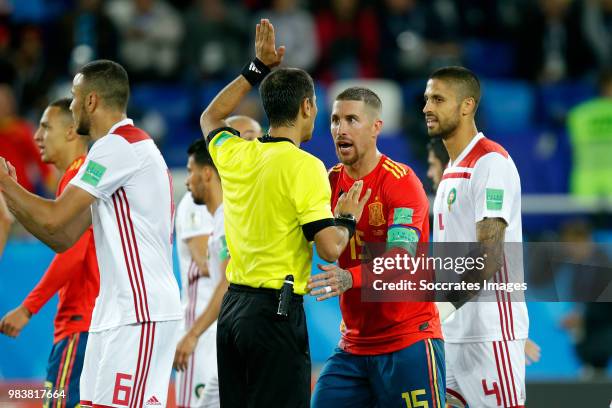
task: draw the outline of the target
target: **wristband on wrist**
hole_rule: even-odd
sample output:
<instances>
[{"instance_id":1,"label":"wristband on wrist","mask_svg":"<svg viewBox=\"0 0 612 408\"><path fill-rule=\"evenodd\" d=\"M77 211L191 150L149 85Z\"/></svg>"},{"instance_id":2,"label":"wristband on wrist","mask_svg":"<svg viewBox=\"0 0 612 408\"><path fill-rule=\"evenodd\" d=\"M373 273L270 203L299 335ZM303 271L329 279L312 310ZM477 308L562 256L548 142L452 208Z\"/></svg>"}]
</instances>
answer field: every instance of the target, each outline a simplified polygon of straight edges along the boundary
<instances>
[{"instance_id":1,"label":"wristband on wrist","mask_svg":"<svg viewBox=\"0 0 612 408\"><path fill-rule=\"evenodd\" d=\"M242 70L241 75L254 87L258 85L272 70L260 60L256 57L244 66Z\"/></svg>"},{"instance_id":2,"label":"wristband on wrist","mask_svg":"<svg viewBox=\"0 0 612 408\"><path fill-rule=\"evenodd\" d=\"M356 221L355 217L351 214L339 214L334 220L336 226L344 227L348 230L349 234L349 239L355 234L356 226Z\"/></svg>"}]
</instances>

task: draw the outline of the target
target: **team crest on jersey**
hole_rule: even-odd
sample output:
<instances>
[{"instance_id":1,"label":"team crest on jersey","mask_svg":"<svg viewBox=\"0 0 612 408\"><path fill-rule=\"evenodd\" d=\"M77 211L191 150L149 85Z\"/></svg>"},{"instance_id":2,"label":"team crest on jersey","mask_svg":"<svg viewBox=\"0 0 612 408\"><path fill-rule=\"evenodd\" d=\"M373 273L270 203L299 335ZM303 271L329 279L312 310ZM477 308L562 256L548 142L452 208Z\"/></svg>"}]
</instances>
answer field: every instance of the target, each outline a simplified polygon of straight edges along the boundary
<instances>
[{"instance_id":1,"label":"team crest on jersey","mask_svg":"<svg viewBox=\"0 0 612 408\"><path fill-rule=\"evenodd\" d=\"M194 211L190 213L189 220L189 224L191 229L195 229L200 227L202 223L202 216L200 212L198 211Z\"/></svg>"},{"instance_id":2,"label":"team crest on jersey","mask_svg":"<svg viewBox=\"0 0 612 408\"><path fill-rule=\"evenodd\" d=\"M456 188L452 188L449 192L447 198L447 200L448 210L451 211L451 205L456 201L456 197L457 193Z\"/></svg>"},{"instance_id":3,"label":"team crest on jersey","mask_svg":"<svg viewBox=\"0 0 612 408\"><path fill-rule=\"evenodd\" d=\"M374 226L379 226L385 224L385 220L383 212L383 206L381 202L376 201L368 205L369 214L368 219L369 225Z\"/></svg>"},{"instance_id":4,"label":"team crest on jersey","mask_svg":"<svg viewBox=\"0 0 612 408\"><path fill-rule=\"evenodd\" d=\"M205 388L205 384L201 383L200 383L196 385L194 390L196 398L200 398L201 397L203 393Z\"/></svg>"}]
</instances>

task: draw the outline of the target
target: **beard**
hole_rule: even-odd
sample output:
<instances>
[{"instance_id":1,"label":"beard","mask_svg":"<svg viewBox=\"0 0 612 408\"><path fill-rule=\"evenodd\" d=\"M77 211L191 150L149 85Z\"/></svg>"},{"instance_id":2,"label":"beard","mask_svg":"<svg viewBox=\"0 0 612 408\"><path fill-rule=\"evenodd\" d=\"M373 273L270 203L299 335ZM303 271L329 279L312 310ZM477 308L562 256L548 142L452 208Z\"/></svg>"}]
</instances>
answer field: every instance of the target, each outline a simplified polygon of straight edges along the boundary
<instances>
[{"instance_id":1,"label":"beard","mask_svg":"<svg viewBox=\"0 0 612 408\"><path fill-rule=\"evenodd\" d=\"M459 125L459 119L458 117L453 121L450 120L444 123L438 120L438 129L427 129L428 135L433 138L439 138L443 140L447 139L449 136L455 132Z\"/></svg>"},{"instance_id":2,"label":"beard","mask_svg":"<svg viewBox=\"0 0 612 408\"><path fill-rule=\"evenodd\" d=\"M198 205L202 205L206 204L204 199L200 197L197 197L192 194L193 202Z\"/></svg>"},{"instance_id":3,"label":"beard","mask_svg":"<svg viewBox=\"0 0 612 408\"><path fill-rule=\"evenodd\" d=\"M193 202L198 205L206 205L208 200L207 194L204 188L200 185L193 185L194 189L190 189L192 196Z\"/></svg>"},{"instance_id":4,"label":"beard","mask_svg":"<svg viewBox=\"0 0 612 408\"><path fill-rule=\"evenodd\" d=\"M81 107L80 112L80 117L77 126L76 132L80 135L86 136L90 136L90 132L91 124L90 118L86 116L85 108Z\"/></svg>"},{"instance_id":5,"label":"beard","mask_svg":"<svg viewBox=\"0 0 612 408\"><path fill-rule=\"evenodd\" d=\"M340 154L340 151L338 147L336 147L336 154L338 159L343 165L347 166L351 166L358 162L361 157L358 150L356 149L355 145L352 146L353 152L353 154L349 156L344 156Z\"/></svg>"}]
</instances>

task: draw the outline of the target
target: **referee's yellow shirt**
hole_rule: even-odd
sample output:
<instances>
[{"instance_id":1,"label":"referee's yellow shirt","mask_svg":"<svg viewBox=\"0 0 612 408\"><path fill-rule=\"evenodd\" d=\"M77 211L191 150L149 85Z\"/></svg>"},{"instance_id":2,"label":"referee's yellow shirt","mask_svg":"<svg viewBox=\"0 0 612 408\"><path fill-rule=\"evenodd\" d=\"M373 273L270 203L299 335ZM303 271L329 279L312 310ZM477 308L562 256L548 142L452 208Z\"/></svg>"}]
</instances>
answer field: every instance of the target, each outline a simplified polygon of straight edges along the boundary
<instances>
[{"instance_id":1,"label":"referee's yellow shirt","mask_svg":"<svg viewBox=\"0 0 612 408\"><path fill-rule=\"evenodd\" d=\"M306 286L310 273L312 257L312 245L305 237L301 226L309 223L333 218L330 206L331 191L325 167L319 159L295 146L289 139L268 137L253 141L247 141L239 137L238 132L230 128L222 128L208 135L210 153L222 181L226 238L231 258L226 273L229 282L248 286L278 289L282 286L284 277L291 273L294 277L294 293L306 294Z\"/></svg>"}]
</instances>

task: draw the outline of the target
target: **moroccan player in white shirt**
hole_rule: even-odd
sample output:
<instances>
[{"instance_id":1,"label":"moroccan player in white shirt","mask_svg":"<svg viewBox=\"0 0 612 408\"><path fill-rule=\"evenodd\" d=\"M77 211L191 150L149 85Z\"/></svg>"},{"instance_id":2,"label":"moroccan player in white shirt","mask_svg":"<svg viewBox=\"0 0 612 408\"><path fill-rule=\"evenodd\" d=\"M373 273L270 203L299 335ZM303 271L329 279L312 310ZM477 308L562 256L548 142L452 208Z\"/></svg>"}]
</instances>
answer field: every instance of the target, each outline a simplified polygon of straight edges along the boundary
<instances>
[{"instance_id":1,"label":"moroccan player in white shirt","mask_svg":"<svg viewBox=\"0 0 612 408\"><path fill-rule=\"evenodd\" d=\"M190 148L190 163L193 167L187 182L196 203L204 203L213 216L213 230L208 240L208 271L214 291L209 302L206 307L198 316L177 346L176 351L174 365L178 371L187 374L190 358L196 358L198 362L197 369L202 382L197 394L184 401L186 407L200 407L211 408L220 406L218 383L216 343L216 323L219 313L223 296L227 290L228 285L225 275L225 271L229 258L224 229L221 181L206 147L205 141L201 139L194 143ZM181 390L179 388L178 393L180 407Z\"/></svg>"},{"instance_id":2,"label":"moroccan player in white shirt","mask_svg":"<svg viewBox=\"0 0 612 408\"><path fill-rule=\"evenodd\" d=\"M195 203L191 192L187 191L177 206L175 225L176 229L177 251L179 260L182 288L182 301L184 313L182 336L190 329L196 317L200 315L208 304L214 289L214 284L208 275L207 254L208 241L213 229L213 219L205 205ZM207 351L203 346L203 342L199 342L193 354L189 359L185 370L177 372L176 379L176 398L178 407L192 407L204 388L206 371L211 370L203 364L205 355Z\"/></svg>"},{"instance_id":3,"label":"moroccan player in white shirt","mask_svg":"<svg viewBox=\"0 0 612 408\"><path fill-rule=\"evenodd\" d=\"M98 60L83 66L74 77L72 90L73 96L71 107L78 134L89 135L94 143L80 171L56 200L46 200L28 193L13 180L13 170L0 157L0 185L9 206L19 221L37 237L58 252L67 250L92 223L100 274L100 291L94 308L80 385L81 406L140 407L147 405L165 406L176 338L182 316L178 286L172 270L172 221L173 217L172 186L170 174L161 154L147 134L133 125L125 116L130 91L127 73L119 64L106 60Z\"/></svg>"},{"instance_id":4,"label":"moroccan player in white shirt","mask_svg":"<svg viewBox=\"0 0 612 408\"><path fill-rule=\"evenodd\" d=\"M462 68L451 67L438 70L430 77L425 94L426 105L424 111L430 136L441 136L451 158L438 188L434 205L434 242L522 243L520 178L512 159L502 147L476 131L474 115L480 96L479 82L472 73ZM494 301L466 302L443 323L446 357L447 395L450 406L493 407L523 407L525 402L525 358L524 349L529 324L526 306L520 296L503 291L496 291ZM523 275L522 252L511 244L505 246L505 254L500 252L499 267L490 282L519 282ZM450 313L444 304L440 310L442 317Z\"/></svg>"},{"instance_id":5,"label":"moroccan player in white shirt","mask_svg":"<svg viewBox=\"0 0 612 408\"><path fill-rule=\"evenodd\" d=\"M141 406L150 400L165 405L172 360L172 347L182 315L178 287L172 268L171 242L172 238L172 189L169 172L161 155L151 138L142 131L134 127L131 120L126 119L112 126L108 135L95 142L87 156L85 163L71 184L87 191L98 199L92 206L92 217L100 274L100 292L95 305L81 380L81 401L96 404L113 406L134 401L130 396L138 393L136 405Z\"/></svg>"},{"instance_id":6,"label":"moroccan player in white shirt","mask_svg":"<svg viewBox=\"0 0 612 408\"><path fill-rule=\"evenodd\" d=\"M215 308L227 285L224 273L226 264L227 252L224 235L221 187L216 182L211 171L212 161L208 162L210 156L203 151L205 144L200 141L191 145L188 151L189 157L187 167L189 176L186 181L188 189L194 193L189 193L190 200L203 204L209 199L212 206L220 205L214 212L214 222L208 210L201 218L210 220L210 229L217 231L207 240L208 256L206 269L209 278L200 278L197 282L205 282L206 287L217 293L217 299L213 302L209 293L207 302L199 296L194 316L204 315L204 311L200 309L200 305L206 305L208 310L206 319L199 332L206 331L201 341L197 341L197 336L188 336L189 332L185 332L185 338L178 347L175 364L177 368L177 400L179 407L215 407L219 405L217 380L216 345L216 323L210 323L211 328L205 330L206 321L216 320ZM227 125L239 130L241 137L249 141L261 137L261 127L258 122L247 116L233 116L226 119ZM177 235L178 237L180 224L190 224L189 219L195 216L182 217L182 203L188 201L185 195L177 211ZM179 237L179 256L187 251L187 245L183 245L182 241ZM193 342L197 343L191 357L189 350ZM189 376L189 385L180 382ZM195 204L184 208L206 207ZM196 289L201 293L203 284ZM192 364L193 360L197 361L197 368ZM209 170L202 164L209 164ZM195 250L190 242L190 249ZM191 393L186 391L190 387ZM185 214L190 213L186 209ZM184 223L179 221L184 219ZM193 322L189 327L193 327Z\"/></svg>"}]
</instances>

